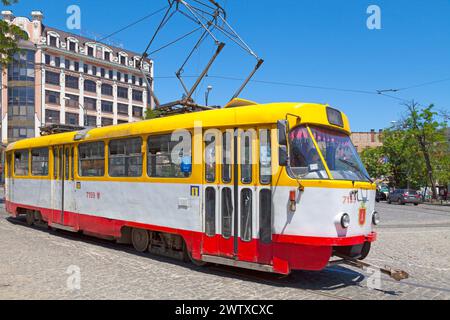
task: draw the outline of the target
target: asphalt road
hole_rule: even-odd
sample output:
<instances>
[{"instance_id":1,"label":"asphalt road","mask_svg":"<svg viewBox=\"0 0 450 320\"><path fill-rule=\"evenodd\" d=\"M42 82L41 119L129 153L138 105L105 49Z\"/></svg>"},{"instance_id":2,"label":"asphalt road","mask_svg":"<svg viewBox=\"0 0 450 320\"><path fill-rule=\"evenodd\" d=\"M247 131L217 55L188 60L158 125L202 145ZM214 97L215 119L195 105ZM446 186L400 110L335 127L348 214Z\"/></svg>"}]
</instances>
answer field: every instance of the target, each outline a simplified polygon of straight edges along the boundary
<instances>
[{"instance_id":1,"label":"asphalt road","mask_svg":"<svg viewBox=\"0 0 450 320\"><path fill-rule=\"evenodd\" d=\"M384 222L378 227L379 238L366 261L379 266L387 265L407 271L410 275L409 279L398 282L383 275L379 277L375 270L361 270L345 266L332 266L320 272L295 272L288 277L283 277L251 271L215 266L202 268L167 258L144 254L138 254L128 246L76 234L26 226L23 220L10 219L0 206L0 299L227 299L236 300L259 299L450 299L450 208L421 205L417 207L381 203L376 206Z\"/></svg>"}]
</instances>

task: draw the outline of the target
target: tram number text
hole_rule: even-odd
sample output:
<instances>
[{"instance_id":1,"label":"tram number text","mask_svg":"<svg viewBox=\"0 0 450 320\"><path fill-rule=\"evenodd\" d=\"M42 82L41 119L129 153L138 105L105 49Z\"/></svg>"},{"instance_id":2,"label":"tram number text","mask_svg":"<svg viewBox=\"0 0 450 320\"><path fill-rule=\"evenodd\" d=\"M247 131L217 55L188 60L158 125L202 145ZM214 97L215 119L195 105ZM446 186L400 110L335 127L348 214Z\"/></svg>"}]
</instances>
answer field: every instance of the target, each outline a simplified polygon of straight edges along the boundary
<instances>
[{"instance_id":1,"label":"tram number text","mask_svg":"<svg viewBox=\"0 0 450 320\"><path fill-rule=\"evenodd\" d=\"M101 193L99 192L86 192L86 197L89 199L100 199L101 197Z\"/></svg>"},{"instance_id":2,"label":"tram number text","mask_svg":"<svg viewBox=\"0 0 450 320\"><path fill-rule=\"evenodd\" d=\"M343 196L343 204L353 204L357 202L357 200L355 196Z\"/></svg>"}]
</instances>

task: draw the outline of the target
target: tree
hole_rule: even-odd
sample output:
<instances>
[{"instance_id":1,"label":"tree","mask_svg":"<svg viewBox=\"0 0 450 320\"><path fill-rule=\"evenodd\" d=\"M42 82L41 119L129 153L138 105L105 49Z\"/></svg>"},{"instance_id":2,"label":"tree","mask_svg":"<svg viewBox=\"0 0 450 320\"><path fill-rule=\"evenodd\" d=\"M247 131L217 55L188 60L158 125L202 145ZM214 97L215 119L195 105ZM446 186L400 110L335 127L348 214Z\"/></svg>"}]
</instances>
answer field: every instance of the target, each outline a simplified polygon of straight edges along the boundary
<instances>
[{"instance_id":1,"label":"tree","mask_svg":"<svg viewBox=\"0 0 450 320\"><path fill-rule=\"evenodd\" d=\"M407 188L423 186L427 182L424 178L424 164L421 158L416 156L419 151L414 139L411 139L407 130L401 125L397 127L384 130L382 137L383 145L381 148L383 154L388 160L390 171L390 179L392 184L398 187Z\"/></svg>"},{"instance_id":2,"label":"tree","mask_svg":"<svg viewBox=\"0 0 450 320\"><path fill-rule=\"evenodd\" d=\"M378 147L376 148L368 148L364 149L361 153L361 158L370 176L377 179L384 177L392 177L392 171L390 163L385 161L386 157L387 158L382 147Z\"/></svg>"},{"instance_id":3,"label":"tree","mask_svg":"<svg viewBox=\"0 0 450 320\"><path fill-rule=\"evenodd\" d=\"M446 123L439 123L437 117L438 113L433 110L434 106L432 104L427 107L420 108L416 102L413 101L405 104L408 110L408 114L404 122L404 126L410 138L415 140L419 150L418 154L422 157L425 164L426 170L425 174L432 189L433 198L437 199L436 184L438 172L442 171L441 164L443 163L447 163L448 157L448 147L445 134Z\"/></svg>"},{"instance_id":4,"label":"tree","mask_svg":"<svg viewBox=\"0 0 450 320\"><path fill-rule=\"evenodd\" d=\"M162 114L159 110L147 108L145 111L145 114L144 119L147 120L157 118L161 116Z\"/></svg>"},{"instance_id":5,"label":"tree","mask_svg":"<svg viewBox=\"0 0 450 320\"><path fill-rule=\"evenodd\" d=\"M18 47L18 42L21 40L28 40L28 36L26 32L16 25L10 24L4 20L0 20L0 66L6 66L10 63L12 58L14 54L20 51ZM17 0L2 0L3 5L10 5L13 3L17 3Z\"/></svg>"}]
</instances>

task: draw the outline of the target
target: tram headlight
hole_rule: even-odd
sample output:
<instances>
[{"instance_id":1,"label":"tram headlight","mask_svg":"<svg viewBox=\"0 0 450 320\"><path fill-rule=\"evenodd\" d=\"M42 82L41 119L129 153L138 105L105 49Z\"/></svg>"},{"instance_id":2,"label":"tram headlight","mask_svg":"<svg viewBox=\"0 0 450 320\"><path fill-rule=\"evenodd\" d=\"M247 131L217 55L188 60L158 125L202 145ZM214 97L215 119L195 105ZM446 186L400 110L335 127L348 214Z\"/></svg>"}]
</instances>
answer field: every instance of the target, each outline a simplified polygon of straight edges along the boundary
<instances>
[{"instance_id":1,"label":"tram headlight","mask_svg":"<svg viewBox=\"0 0 450 320\"><path fill-rule=\"evenodd\" d=\"M350 216L346 213L344 213L341 218L341 226L344 228L348 228L350 225Z\"/></svg>"},{"instance_id":2,"label":"tram headlight","mask_svg":"<svg viewBox=\"0 0 450 320\"><path fill-rule=\"evenodd\" d=\"M372 221L374 225L379 225L380 221L380 217L378 212L376 211L374 211L372 217Z\"/></svg>"}]
</instances>

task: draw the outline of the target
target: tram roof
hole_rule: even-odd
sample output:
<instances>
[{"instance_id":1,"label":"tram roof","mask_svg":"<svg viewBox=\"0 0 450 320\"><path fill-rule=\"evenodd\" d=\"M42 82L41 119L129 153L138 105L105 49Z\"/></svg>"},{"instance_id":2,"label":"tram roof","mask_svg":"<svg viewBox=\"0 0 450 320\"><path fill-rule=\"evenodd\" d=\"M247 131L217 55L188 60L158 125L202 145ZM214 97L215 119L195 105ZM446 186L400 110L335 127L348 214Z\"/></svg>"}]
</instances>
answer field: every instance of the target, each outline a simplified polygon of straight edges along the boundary
<instances>
[{"instance_id":1,"label":"tram roof","mask_svg":"<svg viewBox=\"0 0 450 320\"><path fill-rule=\"evenodd\" d=\"M326 125L350 133L350 128L348 119L344 113L342 113L344 126L340 127L330 124L327 117L326 109L328 105L312 103L269 103L235 107L231 107L213 110L181 114L130 123L91 129L87 131L85 137L77 141L91 141L128 136L156 133L166 133L171 132L177 129L190 129L196 126L200 126L204 128L221 128L250 127L263 124L274 124L279 120L286 119L287 114L299 116L302 124ZM21 140L8 145L7 151L21 149L64 144L69 144L75 142L75 136L79 135L80 131L76 131L66 133L56 134ZM297 120L295 116L288 117L291 127L297 124Z\"/></svg>"}]
</instances>

